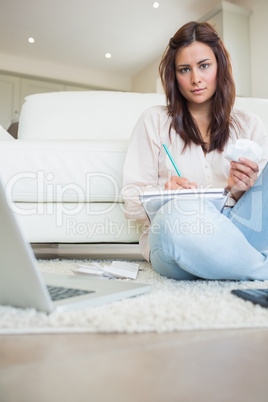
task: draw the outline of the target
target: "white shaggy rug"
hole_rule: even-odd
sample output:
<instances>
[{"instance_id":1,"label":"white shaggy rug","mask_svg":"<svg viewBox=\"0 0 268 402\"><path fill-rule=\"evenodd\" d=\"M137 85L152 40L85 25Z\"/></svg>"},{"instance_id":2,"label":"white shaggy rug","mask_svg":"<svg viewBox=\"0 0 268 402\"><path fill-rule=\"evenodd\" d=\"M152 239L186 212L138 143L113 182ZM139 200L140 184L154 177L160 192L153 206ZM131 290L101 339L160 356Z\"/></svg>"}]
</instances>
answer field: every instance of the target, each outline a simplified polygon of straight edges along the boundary
<instances>
[{"instance_id":1,"label":"white shaggy rug","mask_svg":"<svg viewBox=\"0 0 268 402\"><path fill-rule=\"evenodd\" d=\"M239 282L229 281L177 281L164 278L154 272L149 263L138 261L143 268L139 273L136 281L153 285L150 293L134 298L125 299L105 306L90 308L82 311L68 312L54 312L49 315L30 309L23 310L5 306L0 306L0 334L43 333L75 332L104 333L112 332L129 333L154 332L162 333L167 332L187 330L242 328L268 328L268 309L247 302L229 293L234 288L268 288L268 281ZM40 260L38 264L41 271L47 272L68 273L81 261L67 260L50 260L46 261ZM99 262L107 265L107 261Z\"/></svg>"}]
</instances>

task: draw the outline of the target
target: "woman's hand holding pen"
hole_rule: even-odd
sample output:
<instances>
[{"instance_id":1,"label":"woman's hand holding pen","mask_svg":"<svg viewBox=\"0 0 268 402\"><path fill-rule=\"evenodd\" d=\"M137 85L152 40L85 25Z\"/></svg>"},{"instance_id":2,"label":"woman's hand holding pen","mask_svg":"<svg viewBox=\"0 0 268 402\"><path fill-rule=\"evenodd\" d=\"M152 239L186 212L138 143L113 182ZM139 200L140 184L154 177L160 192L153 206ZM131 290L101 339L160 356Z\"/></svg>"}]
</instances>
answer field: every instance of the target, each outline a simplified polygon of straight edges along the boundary
<instances>
[{"instance_id":1,"label":"woman's hand holding pen","mask_svg":"<svg viewBox=\"0 0 268 402\"><path fill-rule=\"evenodd\" d=\"M257 179L259 170L258 164L257 163L245 158L239 158L240 162L236 162L232 161L231 164L230 174L228 180L228 189L231 193L237 202L245 192L252 187Z\"/></svg>"},{"instance_id":2,"label":"woman's hand holding pen","mask_svg":"<svg viewBox=\"0 0 268 402\"><path fill-rule=\"evenodd\" d=\"M186 189L192 189L197 188L197 184L195 182L191 182L187 179L182 177L176 176L172 176L170 180L165 184L165 190L169 190Z\"/></svg>"},{"instance_id":3,"label":"woman's hand holding pen","mask_svg":"<svg viewBox=\"0 0 268 402\"><path fill-rule=\"evenodd\" d=\"M181 177L181 174L175 162L166 145L167 144L163 144L163 146L166 152L176 171L178 175L179 176L172 176L170 180L165 184L165 190L169 190L186 189L193 189L198 187L196 183L192 182L185 178Z\"/></svg>"}]
</instances>

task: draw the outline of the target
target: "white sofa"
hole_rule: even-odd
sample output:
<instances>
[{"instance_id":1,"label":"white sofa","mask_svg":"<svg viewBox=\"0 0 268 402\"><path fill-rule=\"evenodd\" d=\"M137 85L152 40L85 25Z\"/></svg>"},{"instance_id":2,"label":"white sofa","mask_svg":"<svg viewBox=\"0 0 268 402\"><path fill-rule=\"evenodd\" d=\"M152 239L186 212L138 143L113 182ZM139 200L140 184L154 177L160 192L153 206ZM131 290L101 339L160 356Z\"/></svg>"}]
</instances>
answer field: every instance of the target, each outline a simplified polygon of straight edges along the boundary
<instances>
[{"instance_id":1,"label":"white sofa","mask_svg":"<svg viewBox=\"0 0 268 402\"><path fill-rule=\"evenodd\" d=\"M102 91L91 91L87 92L63 92L39 94L26 97L20 116L18 139L14 140L2 130L0 134L0 175L14 203L14 210L21 224L27 240L33 244L50 244L59 251L59 247L65 252L71 248L67 245L92 245L91 250L97 250L100 244L107 246L113 244L119 254L124 255L124 245L137 245L141 230L140 226L126 219L124 215L124 204L121 196L122 178L122 170L129 139L134 125L143 111L152 105L165 104L165 96L161 94L145 94ZM253 111L261 118L268 130L268 99L237 98L236 107Z\"/></svg>"}]
</instances>

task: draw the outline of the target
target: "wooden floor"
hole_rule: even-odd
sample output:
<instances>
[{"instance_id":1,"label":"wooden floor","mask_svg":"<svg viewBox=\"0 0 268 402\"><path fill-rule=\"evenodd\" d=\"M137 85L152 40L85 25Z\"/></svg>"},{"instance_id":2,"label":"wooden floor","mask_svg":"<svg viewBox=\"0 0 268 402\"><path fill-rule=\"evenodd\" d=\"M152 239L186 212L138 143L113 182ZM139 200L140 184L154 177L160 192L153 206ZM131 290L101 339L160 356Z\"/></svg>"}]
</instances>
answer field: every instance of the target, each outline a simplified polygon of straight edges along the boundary
<instances>
[{"instance_id":1,"label":"wooden floor","mask_svg":"<svg viewBox=\"0 0 268 402\"><path fill-rule=\"evenodd\" d=\"M125 334L76 334L0 336L0 402L144 402L228 402L268 402L268 330L248 330L196 331L165 334L148 333L131 335Z\"/></svg>"},{"instance_id":2,"label":"wooden floor","mask_svg":"<svg viewBox=\"0 0 268 402\"><path fill-rule=\"evenodd\" d=\"M161 334L152 333L134 334L56 334L0 336L0 402L220 402L268 402L268 330L247 330L196 331ZM51 247L41 247L37 244L34 250L38 258L53 258L64 255L69 259L73 252L77 255L77 250L82 255L91 251L91 256L98 257L98 249L71 249L67 246L54 246L55 252L51 254ZM126 248L126 256L136 258L138 253L135 248ZM114 250L114 257L118 250L112 246L110 253Z\"/></svg>"},{"instance_id":3,"label":"wooden floor","mask_svg":"<svg viewBox=\"0 0 268 402\"><path fill-rule=\"evenodd\" d=\"M31 245L37 259L63 259L101 259L99 260L108 259L126 259L139 261L144 259L140 252L139 246L138 244L116 243L94 243L90 244L84 243L84 244L50 243L32 243Z\"/></svg>"}]
</instances>

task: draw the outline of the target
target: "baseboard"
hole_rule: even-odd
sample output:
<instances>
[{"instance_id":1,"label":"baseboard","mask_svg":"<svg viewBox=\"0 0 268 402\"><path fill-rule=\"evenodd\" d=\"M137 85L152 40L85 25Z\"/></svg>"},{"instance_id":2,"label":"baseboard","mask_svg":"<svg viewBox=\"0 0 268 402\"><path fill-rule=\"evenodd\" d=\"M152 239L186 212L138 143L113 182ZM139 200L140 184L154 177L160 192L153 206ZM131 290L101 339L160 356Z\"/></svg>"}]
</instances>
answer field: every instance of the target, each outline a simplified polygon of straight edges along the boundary
<instances>
[{"instance_id":1,"label":"baseboard","mask_svg":"<svg viewBox=\"0 0 268 402\"><path fill-rule=\"evenodd\" d=\"M78 259L119 259L140 260L144 260L144 259L140 252L138 244L99 243L87 244L46 243L45 243L31 243L32 248L37 259L53 259L57 258Z\"/></svg>"}]
</instances>

